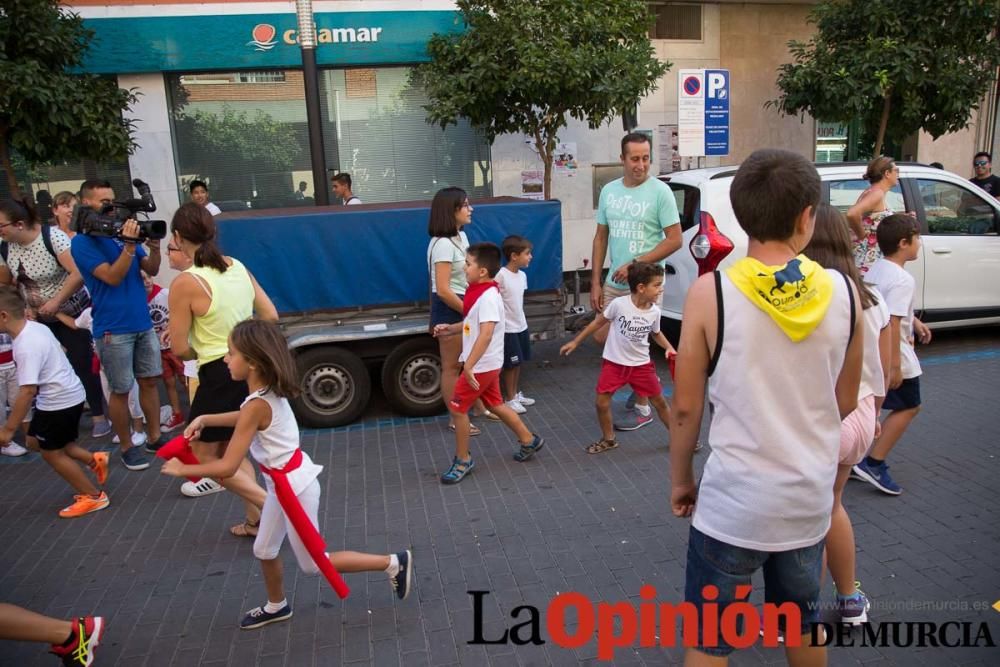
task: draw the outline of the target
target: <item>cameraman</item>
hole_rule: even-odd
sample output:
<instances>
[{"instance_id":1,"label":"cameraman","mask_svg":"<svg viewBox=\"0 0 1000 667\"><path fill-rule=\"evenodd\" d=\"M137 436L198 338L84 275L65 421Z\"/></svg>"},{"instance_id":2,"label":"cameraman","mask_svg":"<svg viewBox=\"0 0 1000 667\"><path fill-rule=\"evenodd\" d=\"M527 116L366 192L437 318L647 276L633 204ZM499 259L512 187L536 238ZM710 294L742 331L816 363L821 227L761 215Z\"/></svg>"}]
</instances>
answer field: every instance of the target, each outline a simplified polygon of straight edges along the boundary
<instances>
[{"instance_id":1,"label":"cameraman","mask_svg":"<svg viewBox=\"0 0 1000 667\"><path fill-rule=\"evenodd\" d=\"M120 440L123 464L130 470L143 470L149 467L149 461L138 448L132 445L129 428L128 394L134 382L138 380L141 406L146 419L147 451L155 451L167 440L160 434L160 404L157 381L162 372L159 340L153 328L140 268L153 277L158 273L161 259L159 240L148 240L149 253L141 246L139 224L130 218L122 226L120 236L116 238L79 233L72 239L71 252L89 290L93 304L93 334L99 356L110 386L109 412L113 427ZM114 201L114 193L109 181L93 179L81 184L81 205L100 213L104 207Z\"/></svg>"}]
</instances>

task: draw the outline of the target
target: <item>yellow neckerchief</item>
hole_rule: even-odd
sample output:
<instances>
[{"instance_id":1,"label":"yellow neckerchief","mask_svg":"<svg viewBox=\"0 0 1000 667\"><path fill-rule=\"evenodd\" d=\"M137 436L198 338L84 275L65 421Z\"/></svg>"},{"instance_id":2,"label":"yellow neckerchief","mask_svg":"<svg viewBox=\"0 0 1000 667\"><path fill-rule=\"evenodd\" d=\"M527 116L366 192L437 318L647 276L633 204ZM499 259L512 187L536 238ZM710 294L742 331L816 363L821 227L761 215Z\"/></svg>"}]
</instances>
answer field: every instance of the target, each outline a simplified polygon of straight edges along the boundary
<instances>
[{"instance_id":1,"label":"yellow neckerchief","mask_svg":"<svg viewBox=\"0 0 1000 667\"><path fill-rule=\"evenodd\" d=\"M783 266L768 266L753 258L744 257L726 270L727 275L736 287L756 306L769 315L772 319L793 342L799 342L808 337L824 318L833 296L833 282L826 270L815 262L800 254Z\"/></svg>"}]
</instances>

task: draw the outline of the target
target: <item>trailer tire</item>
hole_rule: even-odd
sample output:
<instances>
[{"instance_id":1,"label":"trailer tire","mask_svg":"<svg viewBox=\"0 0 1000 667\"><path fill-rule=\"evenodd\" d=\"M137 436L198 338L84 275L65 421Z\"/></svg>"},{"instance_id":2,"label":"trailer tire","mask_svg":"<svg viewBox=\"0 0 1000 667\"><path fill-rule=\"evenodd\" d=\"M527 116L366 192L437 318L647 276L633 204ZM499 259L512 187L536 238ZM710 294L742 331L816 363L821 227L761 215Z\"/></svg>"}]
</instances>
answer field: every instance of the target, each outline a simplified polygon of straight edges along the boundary
<instances>
[{"instance_id":1,"label":"trailer tire","mask_svg":"<svg viewBox=\"0 0 1000 667\"><path fill-rule=\"evenodd\" d=\"M432 416L444 412L445 407L441 397L441 365L438 345L436 340L426 337L408 339L394 349L386 358L383 364L381 376L384 395L393 410L407 416L418 417Z\"/></svg>"},{"instance_id":2,"label":"trailer tire","mask_svg":"<svg viewBox=\"0 0 1000 667\"><path fill-rule=\"evenodd\" d=\"M300 383L301 394L292 403L296 415L303 425L315 428L326 428L344 425L353 422L361 416L368 404L371 393L371 381L368 370L361 358L348 350L333 346L320 346L309 348L298 354L296 359L301 378Z\"/></svg>"}]
</instances>

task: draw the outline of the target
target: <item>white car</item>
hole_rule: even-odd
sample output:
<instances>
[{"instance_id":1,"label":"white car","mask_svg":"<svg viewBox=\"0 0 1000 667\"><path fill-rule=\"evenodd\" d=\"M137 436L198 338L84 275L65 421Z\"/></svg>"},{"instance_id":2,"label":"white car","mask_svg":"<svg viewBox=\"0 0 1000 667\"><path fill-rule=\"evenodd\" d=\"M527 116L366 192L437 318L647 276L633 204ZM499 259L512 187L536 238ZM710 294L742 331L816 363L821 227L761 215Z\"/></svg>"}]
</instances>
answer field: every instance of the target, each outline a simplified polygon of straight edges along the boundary
<instances>
[{"instance_id":1,"label":"white car","mask_svg":"<svg viewBox=\"0 0 1000 667\"><path fill-rule=\"evenodd\" d=\"M905 266L917 281L915 308L922 320L934 329L1000 323L1000 201L962 177L946 171L914 163L898 162L900 176L898 185L887 194L887 205L896 212L914 211L920 223L923 245L919 259ZM668 338L676 340L687 290L699 274L723 268L745 255L748 238L736 221L730 202L729 189L738 167L730 166L676 172L658 177L673 190L680 214L684 242L679 250L667 258L665 289L662 304ZM862 177L867 167L864 163L816 164L822 183L822 199L845 213L869 185Z\"/></svg>"}]
</instances>

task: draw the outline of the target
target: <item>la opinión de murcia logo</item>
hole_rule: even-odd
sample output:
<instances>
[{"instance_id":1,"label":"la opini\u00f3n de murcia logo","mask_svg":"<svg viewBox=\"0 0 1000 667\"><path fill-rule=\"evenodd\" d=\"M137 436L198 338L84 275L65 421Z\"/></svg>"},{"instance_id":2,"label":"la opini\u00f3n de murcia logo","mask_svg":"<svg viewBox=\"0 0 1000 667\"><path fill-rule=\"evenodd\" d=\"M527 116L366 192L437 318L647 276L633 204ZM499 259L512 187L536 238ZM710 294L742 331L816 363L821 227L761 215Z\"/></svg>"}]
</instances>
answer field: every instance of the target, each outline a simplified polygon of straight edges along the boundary
<instances>
[{"instance_id":1,"label":"la opini\u00f3n de murcia logo","mask_svg":"<svg viewBox=\"0 0 1000 667\"><path fill-rule=\"evenodd\" d=\"M256 51L268 51L273 48L276 44L274 40L277 31L273 25L267 24L257 24L252 31L252 40L246 43L249 46L254 46Z\"/></svg>"}]
</instances>

